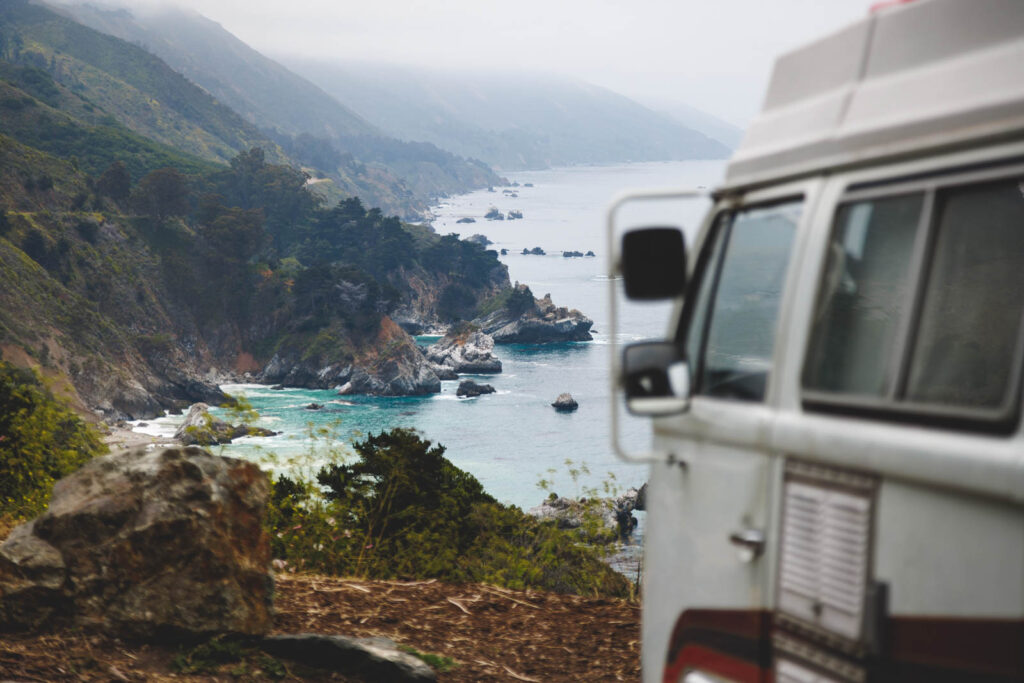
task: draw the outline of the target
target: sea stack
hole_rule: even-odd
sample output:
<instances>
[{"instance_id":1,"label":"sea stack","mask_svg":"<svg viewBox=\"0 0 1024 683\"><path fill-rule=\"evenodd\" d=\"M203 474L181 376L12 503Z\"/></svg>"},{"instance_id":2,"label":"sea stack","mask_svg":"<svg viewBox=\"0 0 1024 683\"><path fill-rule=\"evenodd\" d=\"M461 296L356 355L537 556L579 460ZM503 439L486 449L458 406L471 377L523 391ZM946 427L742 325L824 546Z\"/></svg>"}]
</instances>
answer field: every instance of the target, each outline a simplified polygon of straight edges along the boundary
<instances>
[{"instance_id":1,"label":"sea stack","mask_svg":"<svg viewBox=\"0 0 1024 683\"><path fill-rule=\"evenodd\" d=\"M551 405L559 412L572 412L578 409L578 402L572 397L570 393L566 392L559 395L555 401Z\"/></svg>"}]
</instances>

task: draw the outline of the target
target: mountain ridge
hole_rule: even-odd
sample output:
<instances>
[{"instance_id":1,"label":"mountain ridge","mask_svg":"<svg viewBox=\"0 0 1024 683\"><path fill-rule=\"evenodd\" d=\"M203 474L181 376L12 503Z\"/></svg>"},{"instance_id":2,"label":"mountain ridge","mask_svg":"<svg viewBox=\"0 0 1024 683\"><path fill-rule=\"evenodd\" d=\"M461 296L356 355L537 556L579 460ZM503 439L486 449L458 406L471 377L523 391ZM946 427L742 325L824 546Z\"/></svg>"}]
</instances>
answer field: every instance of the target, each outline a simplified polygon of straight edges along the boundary
<instances>
[{"instance_id":1,"label":"mountain ridge","mask_svg":"<svg viewBox=\"0 0 1024 683\"><path fill-rule=\"evenodd\" d=\"M594 85L561 77L485 72L459 74L367 63L340 63L278 55L280 61L392 135L403 139L427 141L466 157L477 158L498 169L508 171L580 164L689 159L724 158L730 152L726 146L622 95Z\"/></svg>"}]
</instances>

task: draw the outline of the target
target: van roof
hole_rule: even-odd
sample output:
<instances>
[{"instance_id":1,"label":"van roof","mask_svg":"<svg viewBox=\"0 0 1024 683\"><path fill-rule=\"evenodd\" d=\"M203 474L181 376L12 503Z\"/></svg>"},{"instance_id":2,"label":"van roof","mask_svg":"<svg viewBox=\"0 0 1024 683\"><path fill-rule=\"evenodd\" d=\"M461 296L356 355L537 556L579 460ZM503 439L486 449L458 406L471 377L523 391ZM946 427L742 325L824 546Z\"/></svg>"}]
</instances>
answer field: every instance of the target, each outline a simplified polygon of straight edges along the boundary
<instances>
[{"instance_id":1,"label":"van roof","mask_svg":"<svg viewBox=\"0 0 1024 683\"><path fill-rule=\"evenodd\" d=\"M919 0L874 11L862 20L834 34L781 56L776 62L762 110L729 163L723 190L730 191L839 168L1024 137L1024 2L1018 0Z\"/></svg>"}]
</instances>

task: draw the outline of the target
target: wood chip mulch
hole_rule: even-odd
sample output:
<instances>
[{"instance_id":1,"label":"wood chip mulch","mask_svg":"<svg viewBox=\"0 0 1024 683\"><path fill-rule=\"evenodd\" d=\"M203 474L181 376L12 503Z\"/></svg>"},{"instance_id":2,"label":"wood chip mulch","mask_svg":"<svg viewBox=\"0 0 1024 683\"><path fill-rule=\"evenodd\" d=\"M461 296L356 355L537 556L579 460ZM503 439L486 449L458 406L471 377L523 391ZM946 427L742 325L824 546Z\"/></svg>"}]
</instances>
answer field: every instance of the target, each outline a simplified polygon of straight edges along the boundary
<instances>
[{"instance_id":1,"label":"wood chip mulch","mask_svg":"<svg viewBox=\"0 0 1024 683\"><path fill-rule=\"evenodd\" d=\"M514 591L482 584L453 585L434 581L407 582L354 580L298 574L283 574L276 577L274 633L312 632L356 637L383 636L419 652L451 658L456 664L437 676L442 683L504 681L635 681L639 679L639 605L633 602L530 591ZM130 645L107 637L74 633L29 636L0 634L0 680L37 681L72 680L100 681L275 680L281 677L261 671L259 659L226 665L206 675L173 674L171 663L182 649L149 645ZM347 680L342 677L286 664L285 680Z\"/></svg>"}]
</instances>

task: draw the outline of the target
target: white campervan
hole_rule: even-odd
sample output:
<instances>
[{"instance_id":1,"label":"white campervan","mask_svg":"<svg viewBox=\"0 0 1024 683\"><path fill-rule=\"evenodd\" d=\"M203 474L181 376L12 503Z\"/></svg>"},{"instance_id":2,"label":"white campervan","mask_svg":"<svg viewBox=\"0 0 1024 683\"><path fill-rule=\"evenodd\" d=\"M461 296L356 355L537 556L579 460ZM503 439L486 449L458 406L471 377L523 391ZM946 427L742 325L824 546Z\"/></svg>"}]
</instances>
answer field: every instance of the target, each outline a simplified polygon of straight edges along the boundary
<instances>
[{"instance_id":1,"label":"white campervan","mask_svg":"<svg viewBox=\"0 0 1024 683\"><path fill-rule=\"evenodd\" d=\"M711 210L689 250L677 230L660 228L627 232L610 274L624 279L628 298L677 298L668 341L633 345L614 357L616 385L632 412L654 416L643 579L643 681L697 682L1024 681L1024 434L1021 427L1021 385L1024 356L1024 0L921 0L879 8L861 22L778 59L762 112L731 161Z\"/></svg>"}]
</instances>

